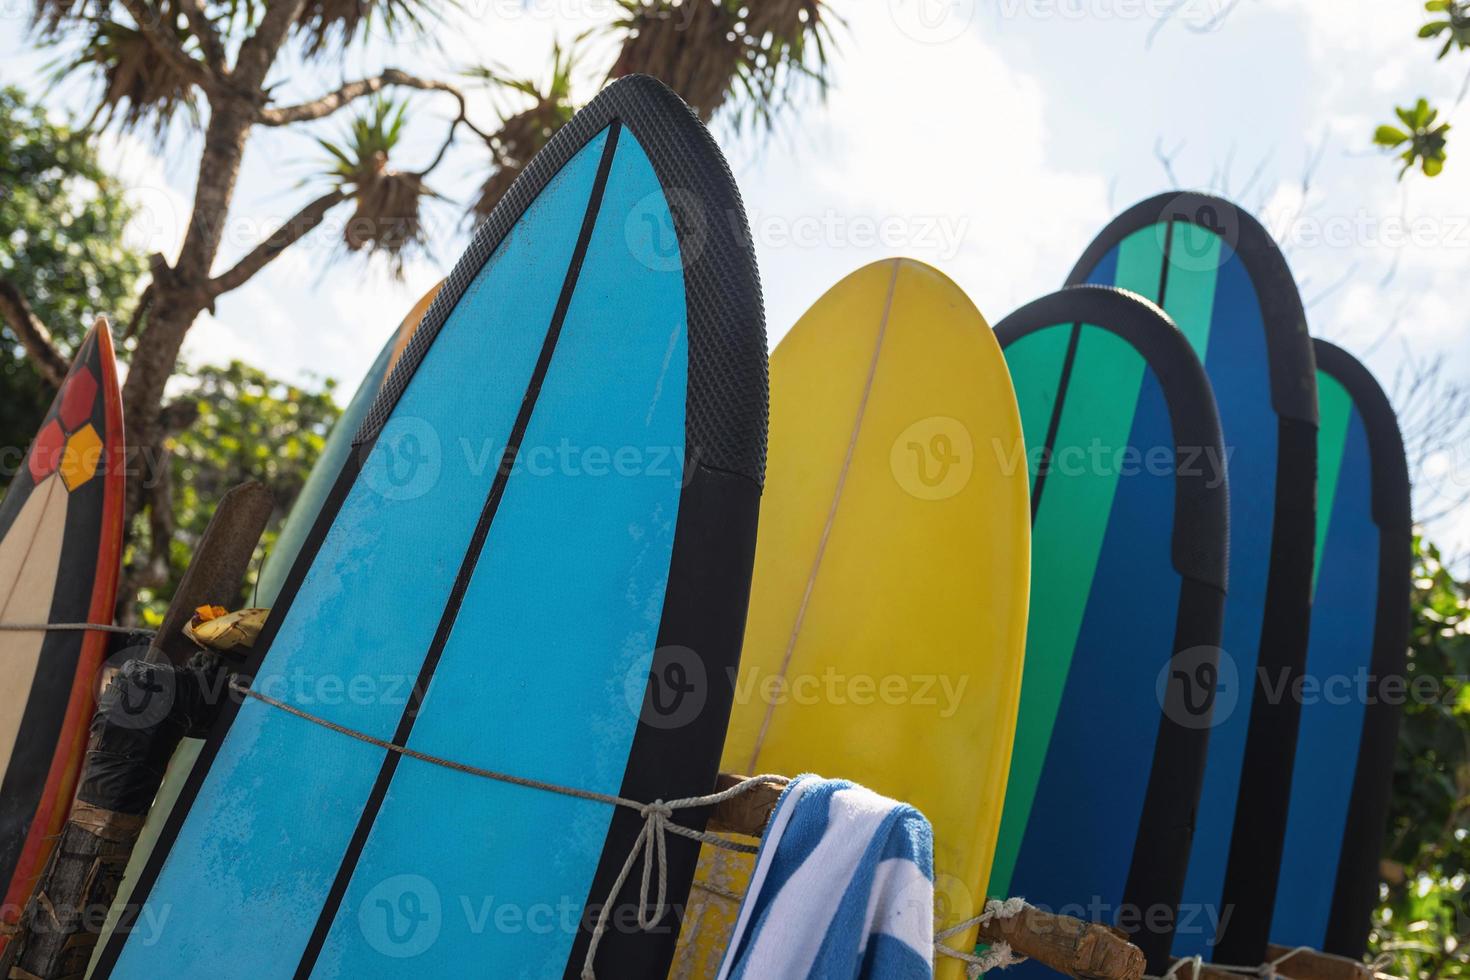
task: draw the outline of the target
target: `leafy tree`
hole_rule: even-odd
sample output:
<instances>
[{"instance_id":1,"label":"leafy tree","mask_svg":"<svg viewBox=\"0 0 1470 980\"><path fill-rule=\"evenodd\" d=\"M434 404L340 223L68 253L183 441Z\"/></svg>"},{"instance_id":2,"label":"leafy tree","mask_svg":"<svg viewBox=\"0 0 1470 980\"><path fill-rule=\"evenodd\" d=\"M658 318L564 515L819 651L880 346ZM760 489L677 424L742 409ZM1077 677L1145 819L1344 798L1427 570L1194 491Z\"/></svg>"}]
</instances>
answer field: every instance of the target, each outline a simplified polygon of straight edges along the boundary
<instances>
[{"instance_id":1,"label":"leafy tree","mask_svg":"<svg viewBox=\"0 0 1470 980\"><path fill-rule=\"evenodd\" d=\"M188 412L193 421L169 440L170 465L162 492L171 502L172 523L161 530L169 540L167 550L153 549L149 535L158 532L151 522L132 543L130 561L153 560L164 562L147 576L161 585L140 590L137 597L139 620L151 623L160 622L168 600L185 570L220 497L230 488L251 478L265 483L275 498L280 518L298 494L340 412L333 399L336 383L327 379L322 390L314 392L273 379L258 369L236 361L224 367L206 367L191 374L188 390L171 402L170 412ZM261 554L272 548L279 524L275 520L261 543Z\"/></svg>"},{"instance_id":2,"label":"leafy tree","mask_svg":"<svg viewBox=\"0 0 1470 980\"><path fill-rule=\"evenodd\" d=\"M1448 572L1436 547L1416 537L1408 674L1409 698L1402 715L1388 838L1383 863L1383 900L1375 916L1372 949L1387 961L1386 973L1421 980L1470 977L1470 904L1465 893L1470 880L1470 688L1464 681L1470 674L1470 592Z\"/></svg>"},{"instance_id":3,"label":"leafy tree","mask_svg":"<svg viewBox=\"0 0 1470 980\"><path fill-rule=\"evenodd\" d=\"M1392 149L1404 148L1398 157L1405 162L1400 172L1400 179L1418 164L1426 176L1433 177L1442 172L1446 157L1447 134L1451 127L1447 122L1436 125L1438 110L1432 109L1426 99L1420 98L1414 106L1394 110L1404 128L1387 125L1380 126L1375 133L1375 144Z\"/></svg>"},{"instance_id":4,"label":"leafy tree","mask_svg":"<svg viewBox=\"0 0 1470 980\"><path fill-rule=\"evenodd\" d=\"M1470 47L1470 3L1465 0L1427 0L1425 5L1428 12L1443 15L1438 19L1432 20L1420 29L1419 38L1432 39L1445 34L1445 41L1437 57L1443 60L1454 48L1463 51Z\"/></svg>"},{"instance_id":5,"label":"leafy tree","mask_svg":"<svg viewBox=\"0 0 1470 980\"><path fill-rule=\"evenodd\" d=\"M1400 181L1417 165L1427 177L1439 176L1445 164L1448 124L1434 125L1439 113L1426 98L1420 98L1412 107L1396 108L1395 112L1404 128L1393 125L1380 125L1373 136L1375 144L1395 152L1404 163L1399 173ZM1432 18L1419 29L1418 38L1437 41L1442 37L1443 42L1435 59L1442 60L1453 51L1470 51L1470 0L1426 0L1425 9ZM1470 77L1466 77L1466 88L1470 88Z\"/></svg>"},{"instance_id":6,"label":"leafy tree","mask_svg":"<svg viewBox=\"0 0 1470 980\"><path fill-rule=\"evenodd\" d=\"M535 86L533 115L510 114L495 131L472 123L460 85L389 68L295 104L281 104L278 83L303 62L330 70L342 65L347 49L371 27L389 37L434 26L437 8L423 0L287 0L246 4L227 0L35 0L33 25L41 39L68 47L63 72L98 80L95 116L103 126L150 127L161 136L181 127L198 132L201 146L194 195L181 248L175 257L153 254L130 340L133 349L123 398L129 449L145 479L129 480L129 513L169 513L159 494L161 449L168 436L164 396L185 337L200 313L212 308L218 297L241 286L350 200L355 210L345 237L349 250L398 256L421 242L417 216L428 176L463 129L484 141L490 178L474 209L482 214L572 108L560 76L570 74L569 55L559 55L550 86ZM735 0L691 4L675 0L628 0L610 29L619 49L607 78L638 70L664 78L683 91L706 119L723 106L766 120L789 99L792 77L824 78L828 28L825 0L767 0L751 12ZM399 147L393 123L402 108L371 101L346 141L332 146L328 188L223 272L216 267L243 155L255 129L302 126L373 99L389 88L424 98L451 99L456 108L440 148L420 170L389 166ZM150 558L131 567L156 571L168 565L167 534L155 534ZM3 274L0 287L24 296L25 282ZM130 575L128 586L157 588L163 583Z\"/></svg>"},{"instance_id":7,"label":"leafy tree","mask_svg":"<svg viewBox=\"0 0 1470 980\"><path fill-rule=\"evenodd\" d=\"M127 314L144 261L123 243L123 231L132 214L118 184L100 168L95 150L84 136L56 123L13 86L0 89L0 270L0 320L7 328L0 337L0 447L19 450L29 445L53 396L55 380L64 375L76 346L98 313ZM11 473L0 471L0 490L9 482ZM10 284L24 284L23 292Z\"/></svg>"}]
</instances>

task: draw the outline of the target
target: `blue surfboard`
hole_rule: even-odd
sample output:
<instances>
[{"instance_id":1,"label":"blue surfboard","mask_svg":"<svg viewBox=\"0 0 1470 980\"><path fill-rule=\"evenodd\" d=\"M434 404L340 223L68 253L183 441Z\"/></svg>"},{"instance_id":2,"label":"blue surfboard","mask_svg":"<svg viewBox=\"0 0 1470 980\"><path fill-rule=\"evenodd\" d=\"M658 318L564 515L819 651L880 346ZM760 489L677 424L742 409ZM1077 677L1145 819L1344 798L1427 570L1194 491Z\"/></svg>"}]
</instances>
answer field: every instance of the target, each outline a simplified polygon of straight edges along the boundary
<instances>
[{"instance_id":1,"label":"blue surfboard","mask_svg":"<svg viewBox=\"0 0 1470 980\"><path fill-rule=\"evenodd\" d=\"M1085 251L1068 282L1113 285L1139 293L1163 307L1199 354L1214 391L1228 458L1230 575L1207 763L1174 945L1176 955L1205 955L1225 964L1257 964L1263 959L1284 833L1299 704L1287 693L1304 668L1309 624L1315 521L1317 402L1313 353L1299 294L1284 258L1265 229L1250 214L1219 198L1189 193L1170 193L1142 202L1115 219Z\"/></svg>"},{"instance_id":2,"label":"blue surfboard","mask_svg":"<svg viewBox=\"0 0 1470 980\"><path fill-rule=\"evenodd\" d=\"M1011 371L1025 432L1032 487L1032 604L1020 717L989 895L1023 895L1034 905L1119 926L1143 949L1155 976L1167 970L1175 916L1189 854L1190 831L1205 765L1212 669L1220 638L1226 584L1227 484L1219 420L1208 379L1189 342L1158 307L1130 292L1082 285L1033 301L997 324L996 331ZM1030 962L1014 969L1039 977L1050 972Z\"/></svg>"},{"instance_id":3,"label":"blue surfboard","mask_svg":"<svg viewBox=\"0 0 1470 980\"><path fill-rule=\"evenodd\" d=\"M1378 901L1379 866L1391 789L1401 694L1385 687L1385 680L1400 684L1405 674L1412 553L1412 519L1405 452L1392 406L1368 370L1347 352L1325 341L1315 340L1320 414L1318 502L1314 602L1300 725L1285 840L1270 936L1272 943L1293 948L1304 945L1357 960L1365 953L1372 909Z\"/></svg>"},{"instance_id":4,"label":"blue surfboard","mask_svg":"<svg viewBox=\"0 0 1470 980\"><path fill-rule=\"evenodd\" d=\"M764 460L767 403L764 325L757 274L738 194L713 140L678 97L645 76L613 83L554 137L476 234L366 417L348 461L289 575L248 669L253 689L351 730L462 764L647 802L710 792L714 784L743 630ZM98 977L579 976L595 919L644 824L636 812L466 774L378 748L247 697L225 710L138 885L132 907L99 960ZM671 917L637 930L637 874L618 895L596 963L611 975L663 976L680 926ZM668 843L669 905L682 907L698 845L678 837Z\"/></svg>"}]
</instances>

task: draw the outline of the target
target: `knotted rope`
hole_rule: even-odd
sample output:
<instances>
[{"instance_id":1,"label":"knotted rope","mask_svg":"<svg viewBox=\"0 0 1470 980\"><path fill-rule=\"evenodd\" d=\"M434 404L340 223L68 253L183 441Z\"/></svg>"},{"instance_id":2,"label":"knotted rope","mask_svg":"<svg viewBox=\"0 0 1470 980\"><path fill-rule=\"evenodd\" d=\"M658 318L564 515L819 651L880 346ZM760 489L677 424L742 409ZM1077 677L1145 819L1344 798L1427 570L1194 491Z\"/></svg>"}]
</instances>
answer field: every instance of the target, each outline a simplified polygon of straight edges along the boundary
<instances>
[{"instance_id":1,"label":"knotted rope","mask_svg":"<svg viewBox=\"0 0 1470 980\"><path fill-rule=\"evenodd\" d=\"M92 623L73 623L27 624L0 623L0 632L42 632L77 631L111 633L127 635L139 634L144 635L155 635L157 630Z\"/></svg>"},{"instance_id":2,"label":"knotted rope","mask_svg":"<svg viewBox=\"0 0 1470 980\"><path fill-rule=\"evenodd\" d=\"M594 962L600 943L606 933L613 906L640 857L644 858L639 891L638 925L644 931L651 929L667 912L667 834L671 833L719 848L746 853L756 853L758 848L678 824L671 819L675 811L717 805L764 784L786 784L785 776L755 775L717 793L665 801L659 800L647 803L615 795L560 785L437 757L346 727L250 688L235 677L230 680L231 690L319 726L395 754L462 773L532 789L629 809L639 814L644 823L597 917L581 973L582 980L595 980ZM655 900L649 912L651 893ZM652 878L657 866L657 879Z\"/></svg>"},{"instance_id":3,"label":"knotted rope","mask_svg":"<svg viewBox=\"0 0 1470 980\"><path fill-rule=\"evenodd\" d=\"M1312 946L1298 946L1267 962L1254 966L1229 965L1212 963L1208 964L1212 970L1248 976L1252 975L1263 978L1269 978L1277 976L1276 970L1285 962L1303 952L1312 952ZM1205 964L1201 955L1176 960L1161 977L1155 978L1146 976L1145 980L1178 980L1180 971L1187 966L1191 968L1190 980L1199 980L1202 968Z\"/></svg>"},{"instance_id":4,"label":"knotted rope","mask_svg":"<svg viewBox=\"0 0 1470 980\"><path fill-rule=\"evenodd\" d=\"M934 951L937 956L946 956L966 963L967 980L974 980L987 971L998 968L1002 969L1025 961L1026 957L1015 954L1007 942L993 943L983 955L957 950L947 945L948 940L971 929L987 924L993 920L1011 918L1023 911L1028 905L1023 898L1013 897L1004 900L992 899L988 900L981 914L937 933L934 938Z\"/></svg>"}]
</instances>

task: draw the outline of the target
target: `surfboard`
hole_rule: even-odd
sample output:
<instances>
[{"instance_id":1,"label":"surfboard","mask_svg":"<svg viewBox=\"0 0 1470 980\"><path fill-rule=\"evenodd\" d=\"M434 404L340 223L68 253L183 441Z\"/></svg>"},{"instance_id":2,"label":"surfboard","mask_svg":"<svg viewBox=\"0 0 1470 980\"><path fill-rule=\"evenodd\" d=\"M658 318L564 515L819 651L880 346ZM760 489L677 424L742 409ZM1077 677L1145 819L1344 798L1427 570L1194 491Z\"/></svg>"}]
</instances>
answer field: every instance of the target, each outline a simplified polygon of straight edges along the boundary
<instances>
[{"instance_id":1,"label":"surfboard","mask_svg":"<svg viewBox=\"0 0 1470 980\"><path fill-rule=\"evenodd\" d=\"M353 446L353 440L384 382L401 356L441 287L441 283L435 285L416 302L383 347L330 432L319 456L291 507L261 568L253 604L263 608L272 606Z\"/></svg>"},{"instance_id":2,"label":"surfboard","mask_svg":"<svg viewBox=\"0 0 1470 980\"><path fill-rule=\"evenodd\" d=\"M1022 663L1028 588L1029 520L1020 423L1009 375L990 328L960 288L935 268L898 258L863 267L832 287L797 323L772 354L772 441L744 650L721 765L726 772L837 775L918 807L933 822L941 927L974 916L982 907L1011 749ZM707 847L674 975L711 978L717 972L737 905L708 889L739 893L750 877L750 858ZM963 977L958 961L940 961L937 976Z\"/></svg>"},{"instance_id":3,"label":"surfboard","mask_svg":"<svg viewBox=\"0 0 1470 980\"><path fill-rule=\"evenodd\" d=\"M58 623L112 623L117 595L122 541L125 482L122 406L111 337L105 320L100 319L84 339L36 437L0 502L0 623L19 625ZM95 680L106 656L108 634L93 631L0 632L0 862L0 881L6 882L3 923L14 924L46 862L69 812L95 706Z\"/></svg>"},{"instance_id":4,"label":"surfboard","mask_svg":"<svg viewBox=\"0 0 1470 980\"><path fill-rule=\"evenodd\" d=\"M1317 406L1313 356L1301 302L1287 263L1266 230L1249 213L1218 197L1171 192L1140 203L1113 221L1087 249L1067 281L1127 288L1161 305L1199 354L1215 393L1228 460L1230 555L1229 581L1205 775L1174 945L1176 955L1207 955L1224 964L1258 964L1264 959L1275 878L1280 859L1299 705L1281 694L1304 669L1310 611L1315 502Z\"/></svg>"},{"instance_id":5,"label":"surfboard","mask_svg":"<svg viewBox=\"0 0 1470 980\"><path fill-rule=\"evenodd\" d=\"M1089 919L1096 913L1082 901L1100 902L1109 923L1126 929L1143 949L1156 976L1167 969L1172 932L1189 853L1190 832L1205 765L1208 729L1190 710L1207 711L1221 628L1226 584L1227 486L1220 424L1209 382L1189 342L1158 307L1132 293L1079 285L1028 303L995 327L1017 392L1031 478L1032 596L1019 718L989 895L1022 895L1034 905ZM1046 968L1025 963L1014 969L1041 974ZM1168 922L1165 930L1145 929L1144 922Z\"/></svg>"},{"instance_id":6,"label":"surfboard","mask_svg":"<svg viewBox=\"0 0 1470 980\"><path fill-rule=\"evenodd\" d=\"M702 794L713 788L742 634L765 449L766 357L759 284L738 193L713 140L678 97L645 76L612 83L550 141L479 230L390 375L284 586L248 668L255 690L344 728L461 765L647 802ZM498 976L580 976L595 917L645 825L635 811L477 776L371 745L248 697L224 712L137 886L134 905L99 960L97 976L137 977L205 972L228 977L454 975L468 965ZM617 894L596 964L624 976L667 971L678 925L623 928L638 913L636 880ZM667 843L668 900L681 906L698 850L682 838Z\"/></svg>"},{"instance_id":7,"label":"surfboard","mask_svg":"<svg viewBox=\"0 0 1470 980\"><path fill-rule=\"evenodd\" d=\"M1294 947L1303 945L1359 960L1366 950L1371 913L1378 900L1379 866L1391 789L1401 695L1385 684L1401 685L1405 676L1412 560L1412 519L1405 452L1393 408L1369 371L1346 351L1318 338L1315 344L1320 419L1317 529L1314 560L1315 592L1302 710L1284 848L1271 927L1271 942Z\"/></svg>"},{"instance_id":8,"label":"surfboard","mask_svg":"<svg viewBox=\"0 0 1470 980\"><path fill-rule=\"evenodd\" d=\"M284 521L260 571L253 603L268 608L273 604L290 569L352 449L353 440L385 380L404 350L442 284L441 282L421 297L389 338L330 432L319 456ZM163 780L128 861L113 904L109 910L92 957L92 968L131 898L134 885L152 853L162 829L202 749L203 739L184 737L169 760Z\"/></svg>"}]
</instances>

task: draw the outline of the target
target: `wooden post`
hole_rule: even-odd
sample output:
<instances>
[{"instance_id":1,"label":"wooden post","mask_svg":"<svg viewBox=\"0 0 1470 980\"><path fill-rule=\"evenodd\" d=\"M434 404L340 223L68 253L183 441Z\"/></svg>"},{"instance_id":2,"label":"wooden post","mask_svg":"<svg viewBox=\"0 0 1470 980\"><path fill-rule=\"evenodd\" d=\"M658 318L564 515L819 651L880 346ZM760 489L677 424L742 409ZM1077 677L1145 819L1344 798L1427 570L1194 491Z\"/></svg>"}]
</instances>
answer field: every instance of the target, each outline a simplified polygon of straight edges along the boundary
<instances>
[{"instance_id":1,"label":"wooden post","mask_svg":"<svg viewBox=\"0 0 1470 980\"><path fill-rule=\"evenodd\" d=\"M196 683L192 691L183 690L187 682L214 678L219 665L185 664L199 649L182 634L197 605L235 603L251 557L272 511L270 495L262 484L251 482L231 490L221 500L143 662L126 667L111 680L113 698L126 687L145 714L124 716L104 707L95 715L77 796L59 840L21 916L17 933L5 950L0 969L11 980L57 980L82 976L168 762L185 729L170 716L177 702L187 696L195 700L194 714L201 713L207 685ZM117 798L99 799L93 784L105 785Z\"/></svg>"},{"instance_id":2,"label":"wooden post","mask_svg":"<svg viewBox=\"0 0 1470 980\"><path fill-rule=\"evenodd\" d=\"M200 605L221 605L231 609L238 604L240 590L255 550L271 517L274 505L270 491L260 482L250 481L231 489L221 499L182 578L148 653L149 660L183 664L199 649L184 634L184 628Z\"/></svg>"}]
</instances>

